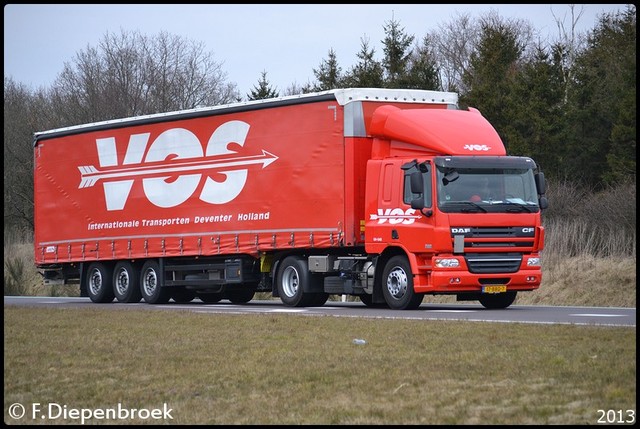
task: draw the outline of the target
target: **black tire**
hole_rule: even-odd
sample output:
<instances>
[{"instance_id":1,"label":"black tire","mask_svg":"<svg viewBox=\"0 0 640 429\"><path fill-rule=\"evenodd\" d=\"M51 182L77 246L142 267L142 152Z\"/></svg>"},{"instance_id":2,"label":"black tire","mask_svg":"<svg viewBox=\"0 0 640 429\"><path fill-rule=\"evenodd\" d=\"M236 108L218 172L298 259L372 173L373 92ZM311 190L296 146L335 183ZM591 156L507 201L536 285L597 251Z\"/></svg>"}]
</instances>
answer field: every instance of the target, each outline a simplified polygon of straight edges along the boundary
<instances>
[{"instance_id":1,"label":"black tire","mask_svg":"<svg viewBox=\"0 0 640 429\"><path fill-rule=\"evenodd\" d=\"M93 303L108 303L113 301L115 297L113 290L113 271L112 266L101 262L94 262L89 265L87 272L86 285L87 283L87 293Z\"/></svg>"},{"instance_id":2,"label":"black tire","mask_svg":"<svg viewBox=\"0 0 640 429\"><path fill-rule=\"evenodd\" d=\"M317 306L316 302L317 294L307 293L304 292L304 285L310 285L311 278L306 260L298 257L290 256L283 260L277 274L276 283L280 299L286 306L296 307Z\"/></svg>"},{"instance_id":3,"label":"black tire","mask_svg":"<svg viewBox=\"0 0 640 429\"><path fill-rule=\"evenodd\" d=\"M327 301L329 298L330 294L326 293L315 293L314 296L313 303L308 306L320 307L324 305Z\"/></svg>"},{"instance_id":4,"label":"black tire","mask_svg":"<svg viewBox=\"0 0 640 429\"><path fill-rule=\"evenodd\" d=\"M255 290L243 287L238 287L236 288L229 288L224 292L223 296L231 302L234 303L246 303L252 300L255 294Z\"/></svg>"},{"instance_id":5,"label":"black tire","mask_svg":"<svg viewBox=\"0 0 640 429\"><path fill-rule=\"evenodd\" d=\"M198 293L197 296L201 301L208 304L217 303L222 300L223 296L223 293Z\"/></svg>"},{"instance_id":6,"label":"black tire","mask_svg":"<svg viewBox=\"0 0 640 429\"><path fill-rule=\"evenodd\" d=\"M139 272L138 268L128 261L121 261L115 264L113 272L113 292L118 302L125 303L138 303L142 298L139 283Z\"/></svg>"},{"instance_id":7,"label":"black tire","mask_svg":"<svg viewBox=\"0 0 640 429\"><path fill-rule=\"evenodd\" d=\"M372 295L367 294L363 294L358 296L361 301L365 304L365 306L372 308L388 308L388 304L386 302L384 303L373 303L373 299Z\"/></svg>"},{"instance_id":8,"label":"black tire","mask_svg":"<svg viewBox=\"0 0 640 429\"><path fill-rule=\"evenodd\" d=\"M161 281L161 275L159 264L156 260L149 260L144 263L141 271L140 280L140 291L145 302L151 304L164 304L168 302L171 297L171 291L167 288L160 287Z\"/></svg>"},{"instance_id":9,"label":"black tire","mask_svg":"<svg viewBox=\"0 0 640 429\"><path fill-rule=\"evenodd\" d=\"M390 308L396 310L408 310L417 309L423 300L424 294L416 294L413 287L413 276L411 270L410 264L405 256L393 256L387 263L384 269L382 279L382 289L385 300Z\"/></svg>"},{"instance_id":10,"label":"black tire","mask_svg":"<svg viewBox=\"0 0 640 429\"><path fill-rule=\"evenodd\" d=\"M172 298L174 302L183 304L184 303L188 303L194 300L197 294L193 291L182 287L177 287L172 290L171 294L171 298Z\"/></svg>"},{"instance_id":11,"label":"black tire","mask_svg":"<svg viewBox=\"0 0 640 429\"><path fill-rule=\"evenodd\" d=\"M480 296L479 301L485 308L490 309L503 309L509 307L515 300L517 295L517 291L507 291L507 292L495 294L484 294Z\"/></svg>"}]
</instances>

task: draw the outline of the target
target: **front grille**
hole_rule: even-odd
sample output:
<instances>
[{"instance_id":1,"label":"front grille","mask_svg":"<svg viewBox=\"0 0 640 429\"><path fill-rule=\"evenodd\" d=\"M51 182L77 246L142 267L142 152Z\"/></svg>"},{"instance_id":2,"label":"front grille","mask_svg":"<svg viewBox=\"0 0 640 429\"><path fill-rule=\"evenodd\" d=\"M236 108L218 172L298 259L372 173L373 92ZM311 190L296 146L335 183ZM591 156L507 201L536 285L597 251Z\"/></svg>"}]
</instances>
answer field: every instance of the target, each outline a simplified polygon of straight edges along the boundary
<instances>
[{"instance_id":1,"label":"front grille","mask_svg":"<svg viewBox=\"0 0 640 429\"><path fill-rule=\"evenodd\" d=\"M513 273L519 270L522 260L522 255L511 253L505 254L469 254L465 255L465 259L470 272L477 274L488 274L509 273Z\"/></svg>"},{"instance_id":2,"label":"front grille","mask_svg":"<svg viewBox=\"0 0 640 429\"><path fill-rule=\"evenodd\" d=\"M516 250L531 250L534 245L535 231L535 227L516 227L511 226L507 227L451 227L451 237L453 242L455 235L461 235L465 237L464 244L465 249L480 249L503 248L510 248Z\"/></svg>"}]
</instances>

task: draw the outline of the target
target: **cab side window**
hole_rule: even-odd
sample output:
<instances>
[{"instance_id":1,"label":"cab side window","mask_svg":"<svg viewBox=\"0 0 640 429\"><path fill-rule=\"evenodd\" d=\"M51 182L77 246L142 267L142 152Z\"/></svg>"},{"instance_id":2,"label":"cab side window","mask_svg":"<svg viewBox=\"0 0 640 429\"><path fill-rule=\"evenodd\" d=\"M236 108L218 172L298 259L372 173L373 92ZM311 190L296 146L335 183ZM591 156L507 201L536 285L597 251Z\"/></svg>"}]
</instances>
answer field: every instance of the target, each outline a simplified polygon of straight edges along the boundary
<instances>
[{"instance_id":1,"label":"cab side window","mask_svg":"<svg viewBox=\"0 0 640 429\"><path fill-rule=\"evenodd\" d=\"M403 202L408 205L410 205L412 200L417 198L421 198L421 195L412 193L411 190L410 179L411 173L418 171L415 167L405 171L404 178L404 185ZM431 185L432 181L431 176L431 169L429 169L429 172L422 174L423 178L424 196L425 208L429 208L432 207L432 192Z\"/></svg>"}]
</instances>

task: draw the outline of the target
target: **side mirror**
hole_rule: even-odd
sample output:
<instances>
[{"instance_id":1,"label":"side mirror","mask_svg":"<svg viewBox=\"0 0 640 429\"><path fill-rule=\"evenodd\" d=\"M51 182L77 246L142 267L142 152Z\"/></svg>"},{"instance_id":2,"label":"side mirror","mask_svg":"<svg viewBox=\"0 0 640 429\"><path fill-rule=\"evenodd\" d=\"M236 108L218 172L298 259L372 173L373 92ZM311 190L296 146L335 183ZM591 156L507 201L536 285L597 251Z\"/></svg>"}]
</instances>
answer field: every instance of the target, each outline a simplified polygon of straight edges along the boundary
<instances>
[{"instance_id":1,"label":"side mirror","mask_svg":"<svg viewBox=\"0 0 640 429\"><path fill-rule=\"evenodd\" d=\"M548 201L546 197L545 196L541 196L539 199L539 206L541 210L547 209L548 207Z\"/></svg>"},{"instance_id":2,"label":"side mirror","mask_svg":"<svg viewBox=\"0 0 640 429\"><path fill-rule=\"evenodd\" d=\"M414 194L423 194L424 192L424 186L423 177L422 173L418 172L413 172L410 176L410 184L411 192Z\"/></svg>"},{"instance_id":3,"label":"side mirror","mask_svg":"<svg viewBox=\"0 0 640 429\"><path fill-rule=\"evenodd\" d=\"M420 197L420 198L413 199L411 202L411 208L413 209L420 210L424 209L424 198Z\"/></svg>"},{"instance_id":4,"label":"side mirror","mask_svg":"<svg viewBox=\"0 0 640 429\"><path fill-rule=\"evenodd\" d=\"M540 172L537 172L534 177L537 190L538 194L543 196L546 192L546 184L544 176L544 173Z\"/></svg>"}]
</instances>

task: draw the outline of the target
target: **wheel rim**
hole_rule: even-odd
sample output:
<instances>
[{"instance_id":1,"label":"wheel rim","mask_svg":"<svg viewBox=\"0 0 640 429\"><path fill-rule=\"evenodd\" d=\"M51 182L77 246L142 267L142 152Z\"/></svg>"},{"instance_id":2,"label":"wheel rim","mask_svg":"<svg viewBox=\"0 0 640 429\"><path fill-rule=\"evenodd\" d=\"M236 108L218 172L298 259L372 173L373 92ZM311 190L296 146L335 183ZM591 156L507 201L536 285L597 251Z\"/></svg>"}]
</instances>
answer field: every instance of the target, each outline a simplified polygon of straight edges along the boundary
<instances>
[{"instance_id":1,"label":"wheel rim","mask_svg":"<svg viewBox=\"0 0 640 429\"><path fill-rule=\"evenodd\" d=\"M157 278L155 270L151 269L147 269L144 274L143 286L146 296L152 296L157 288Z\"/></svg>"},{"instance_id":2,"label":"wheel rim","mask_svg":"<svg viewBox=\"0 0 640 429\"><path fill-rule=\"evenodd\" d=\"M299 276L297 270L293 267L287 267L283 273L282 282L283 291L287 297L292 297L296 295L299 285Z\"/></svg>"},{"instance_id":3,"label":"wheel rim","mask_svg":"<svg viewBox=\"0 0 640 429\"><path fill-rule=\"evenodd\" d=\"M399 299L403 297L407 292L408 286L408 277L405 271L400 267L394 267L388 275L386 285L389 292L395 299Z\"/></svg>"},{"instance_id":4,"label":"wheel rim","mask_svg":"<svg viewBox=\"0 0 640 429\"><path fill-rule=\"evenodd\" d=\"M118 272L116 276L116 282L115 284L118 294L123 295L126 293L129 288L130 282L129 275L127 269L121 268Z\"/></svg>"},{"instance_id":5,"label":"wheel rim","mask_svg":"<svg viewBox=\"0 0 640 429\"><path fill-rule=\"evenodd\" d=\"M96 269L94 269L91 273L88 284L89 288L91 294L95 296L99 293L102 287L102 276L100 270Z\"/></svg>"}]
</instances>

